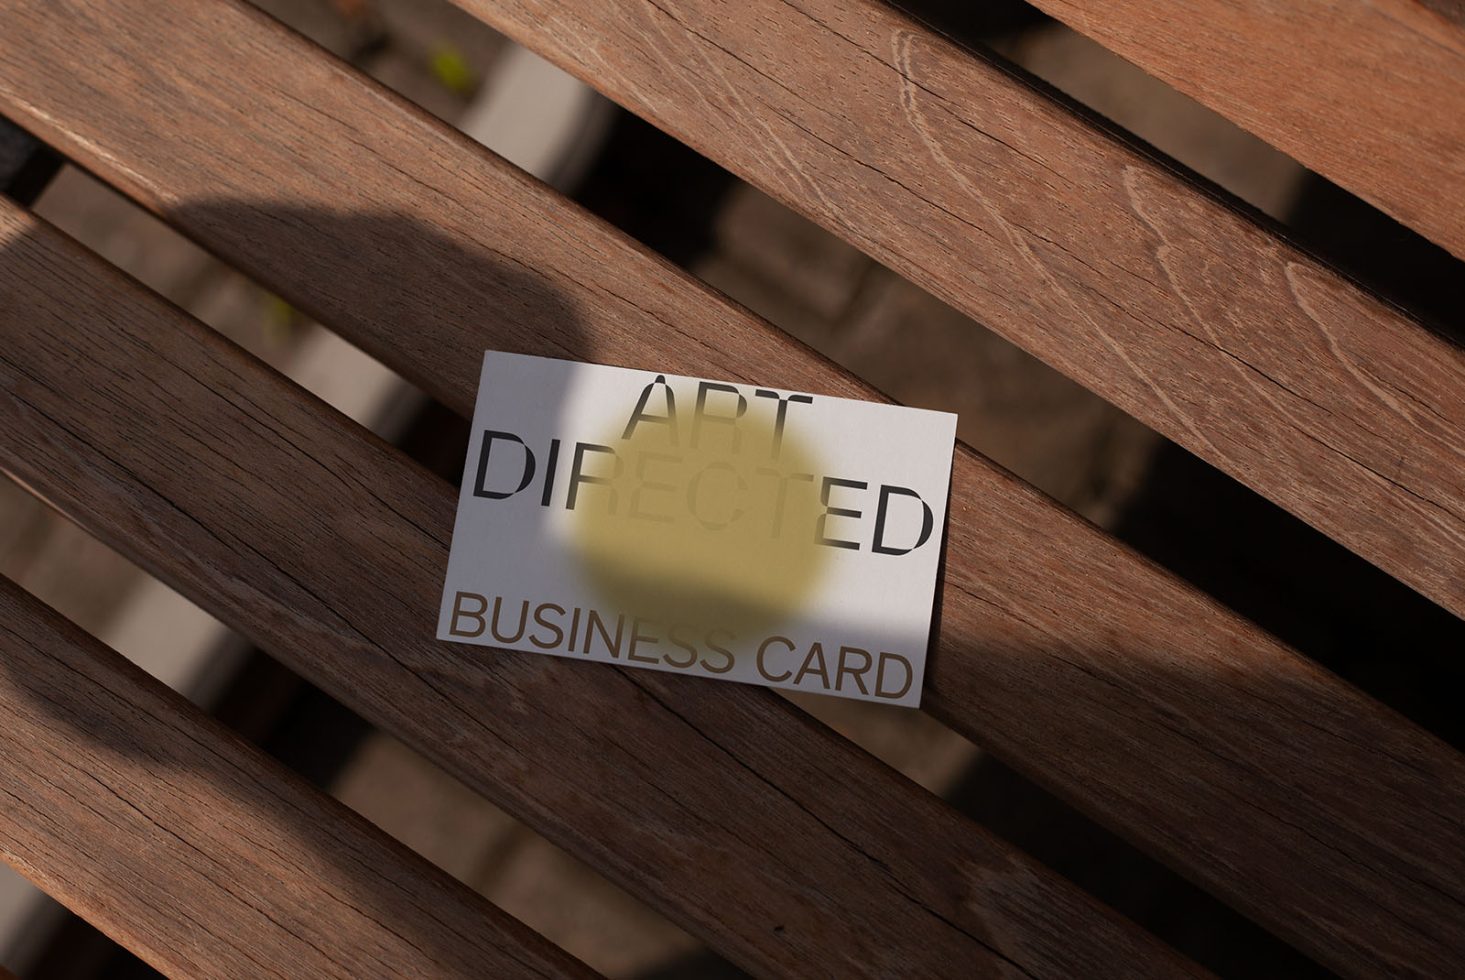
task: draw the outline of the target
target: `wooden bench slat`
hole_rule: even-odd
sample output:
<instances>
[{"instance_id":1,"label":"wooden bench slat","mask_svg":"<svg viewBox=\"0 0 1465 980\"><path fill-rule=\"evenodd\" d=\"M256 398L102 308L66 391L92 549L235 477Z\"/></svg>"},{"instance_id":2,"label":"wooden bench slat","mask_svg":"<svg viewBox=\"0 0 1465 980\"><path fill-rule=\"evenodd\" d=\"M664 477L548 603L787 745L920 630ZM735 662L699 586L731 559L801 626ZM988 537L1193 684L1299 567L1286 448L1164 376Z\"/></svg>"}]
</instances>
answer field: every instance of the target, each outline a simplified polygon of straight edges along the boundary
<instances>
[{"instance_id":1,"label":"wooden bench slat","mask_svg":"<svg viewBox=\"0 0 1465 980\"><path fill-rule=\"evenodd\" d=\"M466 9L1013 341L1442 605L1465 617L1465 353L1256 224L1167 165L1148 158L1024 82L874 0L755 0L732 6L712 0L573 2L566 0L454 0ZM1465 207L1459 194L1436 214ZM1459 147L1441 149L1460 167Z\"/></svg>"},{"instance_id":2,"label":"wooden bench slat","mask_svg":"<svg viewBox=\"0 0 1465 980\"><path fill-rule=\"evenodd\" d=\"M1465 874L1437 863L1438 854L1459 855L1460 760L1453 752L1306 663L1266 636L963 449L956 462L940 646L928 682L932 710L1276 930L1343 971L1448 962L1463 944L1449 904ZM142 97L125 81L150 48L118 47L93 75L47 76L44 56L26 65L49 80L28 120L203 243L253 273L462 412L471 410L481 347L655 366L692 375L738 375L793 389L872 398L870 390L418 112L275 28L227 6L210 6L197 31L142 19L175 56L148 69L152 95ZM1402 940L1377 920L1378 903L1408 910L1422 932ZM215 76L270 79L271 89L220 91Z\"/></svg>"},{"instance_id":3,"label":"wooden bench slat","mask_svg":"<svg viewBox=\"0 0 1465 980\"><path fill-rule=\"evenodd\" d=\"M1035 5L1263 139L1465 259L1465 6L1452 13L1418 0L1342 0L1333 3L1194 0L1160 6L1135 0L1034 0Z\"/></svg>"},{"instance_id":4,"label":"wooden bench slat","mask_svg":"<svg viewBox=\"0 0 1465 980\"><path fill-rule=\"evenodd\" d=\"M175 976L373 976L536 977L593 976L593 972L272 761L7 580L0 582L0 855L47 892L162 972Z\"/></svg>"},{"instance_id":5,"label":"wooden bench slat","mask_svg":"<svg viewBox=\"0 0 1465 980\"><path fill-rule=\"evenodd\" d=\"M446 484L33 218L0 208L0 305L8 344L0 352L0 462L118 548L312 679L750 969L777 975L1088 975L1136 970L1162 976L1185 967L1148 937L766 690L446 644L433 637L457 494Z\"/></svg>"}]
</instances>

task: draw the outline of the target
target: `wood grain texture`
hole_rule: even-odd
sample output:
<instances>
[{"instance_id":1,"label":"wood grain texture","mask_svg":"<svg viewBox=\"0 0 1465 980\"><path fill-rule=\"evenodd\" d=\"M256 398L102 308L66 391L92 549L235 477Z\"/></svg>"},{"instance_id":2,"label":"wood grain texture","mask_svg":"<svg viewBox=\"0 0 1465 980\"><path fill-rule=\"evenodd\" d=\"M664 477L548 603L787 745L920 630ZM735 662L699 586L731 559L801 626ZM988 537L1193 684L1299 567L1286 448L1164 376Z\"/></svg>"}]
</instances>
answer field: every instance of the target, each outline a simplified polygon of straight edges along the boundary
<instances>
[{"instance_id":1,"label":"wood grain texture","mask_svg":"<svg viewBox=\"0 0 1465 980\"><path fill-rule=\"evenodd\" d=\"M963 448L955 461L947 573L926 701L941 717L1343 973L1433 970L1458 959L1465 942L1455 907L1462 893L1461 760L1452 752ZM275 27L231 5L192 6L183 24L158 15L154 4L88 3L138 27L138 37L56 17L33 25L45 35L22 50L0 44L0 98L25 109L29 122L174 223L392 365L461 413L470 411L483 347L659 368L851 397L877 397L866 387L440 125ZM750 757L780 761L781 741L717 719L746 702L720 688L716 694L678 693L676 709ZM106 492L82 490L106 475L68 470L49 479L121 538L137 521ZM434 602L435 581L391 629L416 649L431 627L409 628ZM815 802L834 788L810 766L801 798ZM230 594L201 561L184 582ZM455 675L464 665L429 648L422 663ZM645 869L621 871L646 893ZM234 618L250 621L252 604L239 599ZM164 65L152 57L158 43L174 54ZM154 562L178 560L159 547ZM442 514L423 526L448 528Z\"/></svg>"},{"instance_id":2,"label":"wood grain texture","mask_svg":"<svg viewBox=\"0 0 1465 980\"><path fill-rule=\"evenodd\" d=\"M1465 16L1415 0L1225 0L1193 0L1161 4L1139 0L1034 0L1035 5L1263 139L1465 259Z\"/></svg>"},{"instance_id":3,"label":"wood grain texture","mask_svg":"<svg viewBox=\"0 0 1465 980\"><path fill-rule=\"evenodd\" d=\"M174 977L590 977L591 971L267 758L9 581L0 577L0 853L33 882L159 970Z\"/></svg>"},{"instance_id":4,"label":"wood grain texture","mask_svg":"<svg viewBox=\"0 0 1465 980\"><path fill-rule=\"evenodd\" d=\"M747 967L761 974L861 976L1169 975L1187 968L1147 937L766 690L443 643L433 637L456 500L454 489L47 227L12 210L0 210L0 308L7 342L0 354L0 462L119 549L359 711Z\"/></svg>"},{"instance_id":5,"label":"wood grain texture","mask_svg":"<svg viewBox=\"0 0 1465 980\"><path fill-rule=\"evenodd\" d=\"M1104 133L1050 97L874 0L610 0L454 0L496 27L1052 365L1459 615L1465 615L1465 353L1262 228L1176 172ZM1463 148L1441 144L1437 150L1459 174ZM1379 165L1410 170L1409 158L1385 151ZM1461 212L1457 192L1450 203L1431 202L1436 214Z\"/></svg>"}]
</instances>

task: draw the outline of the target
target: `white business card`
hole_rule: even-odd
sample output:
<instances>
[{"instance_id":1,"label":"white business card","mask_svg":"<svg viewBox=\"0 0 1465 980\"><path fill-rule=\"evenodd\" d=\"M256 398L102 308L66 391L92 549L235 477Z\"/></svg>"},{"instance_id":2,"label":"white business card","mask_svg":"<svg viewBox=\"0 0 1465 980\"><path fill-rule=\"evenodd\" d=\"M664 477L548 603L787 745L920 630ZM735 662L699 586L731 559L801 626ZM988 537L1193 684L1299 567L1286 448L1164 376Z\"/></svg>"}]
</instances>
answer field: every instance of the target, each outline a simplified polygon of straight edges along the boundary
<instances>
[{"instance_id":1,"label":"white business card","mask_svg":"<svg viewBox=\"0 0 1465 980\"><path fill-rule=\"evenodd\" d=\"M956 423L952 414L623 368L488 351L484 360L439 620L438 639L904 705L919 705L942 545Z\"/></svg>"}]
</instances>

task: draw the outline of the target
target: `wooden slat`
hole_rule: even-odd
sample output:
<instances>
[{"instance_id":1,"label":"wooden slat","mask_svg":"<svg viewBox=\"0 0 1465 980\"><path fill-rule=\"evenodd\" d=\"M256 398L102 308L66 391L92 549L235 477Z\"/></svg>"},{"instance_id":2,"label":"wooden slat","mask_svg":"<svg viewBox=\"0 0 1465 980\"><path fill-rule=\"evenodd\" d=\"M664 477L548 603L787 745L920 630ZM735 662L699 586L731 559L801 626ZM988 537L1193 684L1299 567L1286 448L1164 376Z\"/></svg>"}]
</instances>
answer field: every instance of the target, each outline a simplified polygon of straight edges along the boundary
<instances>
[{"instance_id":1,"label":"wooden slat","mask_svg":"<svg viewBox=\"0 0 1465 980\"><path fill-rule=\"evenodd\" d=\"M0 308L7 342L0 351L0 462L123 551L357 709L751 969L770 975L929 976L1167 974L1184 968L1167 951L766 690L531 656L469 649L435 640L436 613L456 500L455 490L39 222L0 208ZM457 262L453 275L473 275L475 267Z\"/></svg>"},{"instance_id":2,"label":"wooden slat","mask_svg":"<svg viewBox=\"0 0 1465 980\"><path fill-rule=\"evenodd\" d=\"M928 702L942 717L1339 970L1439 969L1465 946L1451 904L1460 893L1462 775L1459 757L964 449L956 460L940 643L928 681ZM23 67L44 80L29 118L94 168L460 410L470 410L482 347L654 366L692 375L745 377L788 388L874 398L857 382L379 89L232 6L190 7L191 19L175 26L143 5L116 20L141 25L146 39L132 45L118 32L63 74L43 47ZM1412 923L1407 931L1379 919L1379 907L1395 908ZM151 40L173 53L166 67L151 61ZM738 750L765 753L778 741L754 738ZM713 713L699 728L729 732ZM105 512L106 494L93 494L89 506ZM17 84L0 65L0 88ZM81 46L98 34L72 31Z\"/></svg>"},{"instance_id":3,"label":"wooden slat","mask_svg":"<svg viewBox=\"0 0 1465 980\"><path fill-rule=\"evenodd\" d=\"M606 0L456 0L460 5L987 325L1459 615L1465 611L1465 354L1244 217L1167 166L1147 158L1021 81L874 0ZM1439 147L1459 167L1461 147ZM1458 195L1435 213L1460 209Z\"/></svg>"},{"instance_id":4,"label":"wooden slat","mask_svg":"<svg viewBox=\"0 0 1465 980\"><path fill-rule=\"evenodd\" d=\"M1159 4L1142 0L1034 0L1034 4L1260 137L1465 259L1465 5L1456 0L1189 0Z\"/></svg>"},{"instance_id":5,"label":"wooden slat","mask_svg":"<svg viewBox=\"0 0 1465 980\"><path fill-rule=\"evenodd\" d=\"M593 976L591 971L273 762L11 583L0 577L0 856L44 890L170 977L364 976L544 977Z\"/></svg>"}]
</instances>

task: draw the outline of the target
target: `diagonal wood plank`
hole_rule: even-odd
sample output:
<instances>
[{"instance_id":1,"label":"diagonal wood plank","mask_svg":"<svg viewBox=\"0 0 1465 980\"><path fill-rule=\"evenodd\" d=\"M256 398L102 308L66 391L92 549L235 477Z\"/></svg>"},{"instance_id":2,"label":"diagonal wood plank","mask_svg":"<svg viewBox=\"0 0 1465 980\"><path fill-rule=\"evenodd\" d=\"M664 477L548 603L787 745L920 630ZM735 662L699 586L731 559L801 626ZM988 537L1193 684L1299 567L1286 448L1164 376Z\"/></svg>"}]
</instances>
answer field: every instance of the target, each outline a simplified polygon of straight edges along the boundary
<instances>
[{"instance_id":1,"label":"diagonal wood plank","mask_svg":"<svg viewBox=\"0 0 1465 980\"><path fill-rule=\"evenodd\" d=\"M552 0L454 0L466 9L1013 341L1460 616L1465 614L1465 353L1261 227L1166 164L1155 161L1033 87L874 0L616 0L591 4Z\"/></svg>"},{"instance_id":2,"label":"diagonal wood plank","mask_svg":"<svg viewBox=\"0 0 1465 980\"><path fill-rule=\"evenodd\" d=\"M1134 0L1034 0L1035 5L1245 128L1465 259L1465 5L1456 0L1270 0L1191 0L1163 4Z\"/></svg>"},{"instance_id":3,"label":"diagonal wood plank","mask_svg":"<svg viewBox=\"0 0 1465 980\"><path fill-rule=\"evenodd\" d=\"M1440 967L1465 945L1453 906L1460 893L1462 771L1458 756L965 450L957 459L941 635L927 694L936 713L1344 973ZM661 367L693 375L737 375L793 389L872 397L868 389L429 119L275 27L229 5L199 6L188 26L148 17L145 4L128 14L176 55L165 68L150 61L150 46L113 33L105 50L87 49L99 73L54 77L27 117L94 168L460 410L469 411L483 346ZM1405 932L1378 917L1381 902L1410 920ZM214 75L263 83L221 91ZM739 749L766 753L777 744L753 737ZM746 730L714 721L700 726L729 736ZM49 60L39 56L28 69L44 74Z\"/></svg>"},{"instance_id":4,"label":"diagonal wood plank","mask_svg":"<svg viewBox=\"0 0 1465 980\"><path fill-rule=\"evenodd\" d=\"M0 462L118 548L358 710L746 966L770 975L1053 976L1188 972L1168 951L766 690L451 645L434 640L437 607L456 501L455 490L49 228L7 205L0 207L0 307L7 344L0 351Z\"/></svg>"},{"instance_id":5,"label":"diagonal wood plank","mask_svg":"<svg viewBox=\"0 0 1465 980\"><path fill-rule=\"evenodd\" d=\"M372 976L535 977L594 976L590 970L266 757L4 578L0 582L0 854L36 884L156 968L173 976Z\"/></svg>"}]
</instances>

